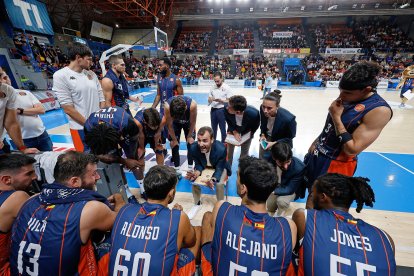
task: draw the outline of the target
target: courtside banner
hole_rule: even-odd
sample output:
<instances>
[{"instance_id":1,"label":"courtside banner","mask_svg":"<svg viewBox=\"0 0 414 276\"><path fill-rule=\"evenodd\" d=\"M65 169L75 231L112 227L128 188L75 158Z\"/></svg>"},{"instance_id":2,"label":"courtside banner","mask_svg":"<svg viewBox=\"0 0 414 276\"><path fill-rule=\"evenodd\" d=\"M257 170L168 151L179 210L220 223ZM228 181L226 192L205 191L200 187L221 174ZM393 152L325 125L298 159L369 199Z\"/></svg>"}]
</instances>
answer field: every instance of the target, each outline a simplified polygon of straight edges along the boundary
<instances>
[{"instance_id":1,"label":"courtside banner","mask_svg":"<svg viewBox=\"0 0 414 276\"><path fill-rule=\"evenodd\" d=\"M233 49L233 55L248 55L249 53L249 49Z\"/></svg>"},{"instance_id":2,"label":"courtside banner","mask_svg":"<svg viewBox=\"0 0 414 276\"><path fill-rule=\"evenodd\" d=\"M242 80L231 79L227 79L223 82L229 85L231 87L244 87L244 83L245 83L244 79ZM208 80L200 79L199 82L199 86L211 86L215 85L215 84L214 80Z\"/></svg>"},{"instance_id":3,"label":"courtside banner","mask_svg":"<svg viewBox=\"0 0 414 276\"><path fill-rule=\"evenodd\" d=\"M35 0L4 0L6 11L11 22L13 27L27 31L28 31L50 35L54 34L50 19L48 14L47 9L45 4Z\"/></svg>"},{"instance_id":4,"label":"courtside banner","mask_svg":"<svg viewBox=\"0 0 414 276\"><path fill-rule=\"evenodd\" d=\"M291 38L293 36L293 32L289 31L285 32L273 32L273 38Z\"/></svg>"},{"instance_id":5,"label":"courtside banner","mask_svg":"<svg viewBox=\"0 0 414 276\"><path fill-rule=\"evenodd\" d=\"M362 48L326 48L325 53L326 54L357 54L362 53Z\"/></svg>"},{"instance_id":6,"label":"courtside banner","mask_svg":"<svg viewBox=\"0 0 414 276\"><path fill-rule=\"evenodd\" d=\"M109 26L93 21L92 24L90 35L96 37L101 38L107 40L111 40L112 38L112 36L113 28Z\"/></svg>"},{"instance_id":7,"label":"courtside banner","mask_svg":"<svg viewBox=\"0 0 414 276\"><path fill-rule=\"evenodd\" d=\"M35 91L31 93L41 102L41 103L45 109L47 111L60 108L60 105L55 95L52 91Z\"/></svg>"}]
</instances>

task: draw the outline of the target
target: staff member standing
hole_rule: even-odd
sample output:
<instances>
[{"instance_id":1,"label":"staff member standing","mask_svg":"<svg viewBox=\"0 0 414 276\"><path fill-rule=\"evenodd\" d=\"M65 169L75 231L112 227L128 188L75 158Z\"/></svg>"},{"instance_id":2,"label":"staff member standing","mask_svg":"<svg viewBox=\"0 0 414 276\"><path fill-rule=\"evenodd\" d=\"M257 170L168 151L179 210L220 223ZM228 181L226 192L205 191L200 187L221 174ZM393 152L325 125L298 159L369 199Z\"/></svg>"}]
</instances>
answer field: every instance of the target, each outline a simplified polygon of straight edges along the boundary
<instances>
[{"instance_id":1,"label":"staff member standing","mask_svg":"<svg viewBox=\"0 0 414 276\"><path fill-rule=\"evenodd\" d=\"M84 133L83 128L86 120L92 113L97 111L105 106L105 101L102 89L96 74L89 70L92 64L92 52L87 46L80 43L74 43L68 50L68 56L70 64L54 73L53 78L53 91L56 95L64 111L68 116L70 131L76 151L82 152L88 148L85 143Z\"/></svg>"},{"instance_id":2,"label":"staff member standing","mask_svg":"<svg viewBox=\"0 0 414 276\"><path fill-rule=\"evenodd\" d=\"M121 107L125 110L132 116L129 107L127 100L128 99L134 102L139 102L139 99L135 97L131 97L128 90L128 83L124 76L125 70L125 63L123 59L119 56L112 56L109 58L109 62L111 65L111 69L109 69L105 76L102 80L102 86L103 92L105 97L106 107L115 106Z\"/></svg>"},{"instance_id":3,"label":"staff member standing","mask_svg":"<svg viewBox=\"0 0 414 276\"><path fill-rule=\"evenodd\" d=\"M221 72L216 72L213 77L215 84L210 90L208 102L211 106L211 125L213 130L214 138L216 141L218 125L220 128L221 138L221 142L224 143L226 136L226 121L224 115L224 103L227 103L229 99L233 94L229 85L225 84Z\"/></svg>"}]
</instances>

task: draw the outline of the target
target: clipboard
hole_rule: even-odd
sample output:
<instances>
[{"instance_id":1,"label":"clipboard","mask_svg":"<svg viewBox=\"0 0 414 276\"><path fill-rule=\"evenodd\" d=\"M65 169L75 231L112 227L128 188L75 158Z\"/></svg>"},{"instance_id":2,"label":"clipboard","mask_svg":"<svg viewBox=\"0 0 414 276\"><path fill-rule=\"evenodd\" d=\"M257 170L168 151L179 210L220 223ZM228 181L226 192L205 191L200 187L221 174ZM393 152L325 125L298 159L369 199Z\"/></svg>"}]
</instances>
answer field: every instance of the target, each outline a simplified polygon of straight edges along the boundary
<instances>
[{"instance_id":1,"label":"clipboard","mask_svg":"<svg viewBox=\"0 0 414 276\"><path fill-rule=\"evenodd\" d=\"M233 134L227 134L225 141L225 142L236 146L240 146L245 142L251 138L251 133L249 130L249 132L243 135L242 134L241 140L240 142L236 140Z\"/></svg>"},{"instance_id":2,"label":"clipboard","mask_svg":"<svg viewBox=\"0 0 414 276\"><path fill-rule=\"evenodd\" d=\"M207 168L205 169L204 169L199 177L192 182L193 185L203 186L207 187L206 182L210 180L212 177L215 171L215 169L211 168Z\"/></svg>"}]
</instances>

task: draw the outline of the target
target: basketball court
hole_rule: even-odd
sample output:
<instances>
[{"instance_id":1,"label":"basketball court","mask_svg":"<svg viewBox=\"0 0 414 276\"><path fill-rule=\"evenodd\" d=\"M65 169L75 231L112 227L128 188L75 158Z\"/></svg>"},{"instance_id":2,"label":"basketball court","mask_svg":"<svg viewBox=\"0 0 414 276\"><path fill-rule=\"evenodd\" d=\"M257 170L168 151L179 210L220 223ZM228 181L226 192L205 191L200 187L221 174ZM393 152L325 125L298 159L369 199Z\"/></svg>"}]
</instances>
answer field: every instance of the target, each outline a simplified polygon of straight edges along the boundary
<instances>
[{"instance_id":1,"label":"basketball court","mask_svg":"<svg viewBox=\"0 0 414 276\"><path fill-rule=\"evenodd\" d=\"M391 121L385 128L378 139L365 151L360 156L356 176L368 177L376 195L376 202L373 208L365 207L359 215L353 209L352 213L356 216L383 229L391 235L394 240L396 248L396 258L398 266L405 266L414 267L414 238L410 233L414 223L414 205L412 201L414 194L414 150L412 144L412 135L414 131L414 109L410 101L405 109L398 108L399 94L396 90L378 91L388 102L393 109L393 117ZM323 128L330 103L338 96L338 89L282 88L282 96L281 106L287 109L296 116L297 124L297 135L294 141L294 156L302 159L312 142ZM72 148L72 144L65 116L61 110L47 112L42 118L55 146L55 150L62 151ZM184 94L193 98L198 104L197 128L204 126L210 126L210 108L207 104L209 86L184 86ZM193 203L191 191L191 184L183 178L179 183L177 188L178 192L175 201L183 205L185 211L189 211ZM204 207L191 222L195 225L200 225L203 213L212 210L215 200L215 192L203 187L202 203ZM240 200L237 195L235 182L240 150L236 148L233 166L233 173L228 182L228 194L230 202L239 204ZM233 87L234 94L239 94L245 96L249 104L258 108L261 102L260 98L262 94L257 88L241 88ZM156 94L156 87L134 90L131 94L140 94L144 96L143 107L150 107ZM186 148L183 137L181 137L180 152L183 171L187 169ZM146 170L156 164L154 153L149 148L146 154L147 163ZM258 156L259 145L258 140L259 131L256 135L250 149L250 155ZM291 205L288 216L297 208L304 208L304 200L300 200ZM136 181L131 173L127 172L127 179L131 187L137 187ZM132 112L136 113L137 107L131 107ZM170 152L165 164L169 164Z\"/></svg>"}]
</instances>

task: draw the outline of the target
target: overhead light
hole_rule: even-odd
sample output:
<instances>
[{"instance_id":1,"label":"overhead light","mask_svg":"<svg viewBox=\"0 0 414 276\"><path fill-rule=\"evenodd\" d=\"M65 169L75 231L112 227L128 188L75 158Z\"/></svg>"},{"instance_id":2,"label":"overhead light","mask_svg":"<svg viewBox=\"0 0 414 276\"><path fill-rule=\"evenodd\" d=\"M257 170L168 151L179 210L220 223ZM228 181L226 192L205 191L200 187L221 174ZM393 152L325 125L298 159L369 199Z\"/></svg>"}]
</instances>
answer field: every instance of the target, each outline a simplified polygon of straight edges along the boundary
<instances>
[{"instance_id":1,"label":"overhead light","mask_svg":"<svg viewBox=\"0 0 414 276\"><path fill-rule=\"evenodd\" d=\"M379 8L380 4L381 3L376 3L374 7L377 8Z\"/></svg>"},{"instance_id":2,"label":"overhead light","mask_svg":"<svg viewBox=\"0 0 414 276\"><path fill-rule=\"evenodd\" d=\"M290 7L285 7L283 10L283 12L287 12L289 8Z\"/></svg>"},{"instance_id":3,"label":"overhead light","mask_svg":"<svg viewBox=\"0 0 414 276\"><path fill-rule=\"evenodd\" d=\"M103 14L103 12L95 8L94 7L93 11L98 14L101 15Z\"/></svg>"},{"instance_id":4,"label":"overhead light","mask_svg":"<svg viewBox=\"0 0 414 276\"><path fill-rule=\"evenodd\" d=\"M352 7L354 10L357 6L357 4L353 4Z\"/></svg>"},{"instance_id":5,"label":"overhead light","mask_svg":"<svg viewBox=\"0 0 414 276\"><path fill-rule=\"evenodd\" d=\"M249 10L251 11L249 12L254 12L252 11L254 10L252 6Z\"/></svg>"},{"instance_id":6,"label":"overhead light","mask_svg":"<svg viewBox=\"0 0 414 276\"><path fill-rule=\"evenodd\" d=\"M158 23L159 22L159 18L157 17L155 17L155 22Z\"/></svg>"},{"instance_id":7,"label":"overhead light","mask_svg":"<svg viewBox=\"0 0 414 276\"><path fill-rule=\"evenodd\" d=\"M210 9L210 13L213 13L214 11L214 9Z\"/></svg>"},{"instance_id":8,"label":"overhead light","mask_svg":"<svg viewBox=\"0 0 414 276\"><path fill-rule=\"evenodd\" d=\"M222 1L220 0L216 0L216 3L220 3Z\"/></svg>"},{"instance_id":9,"label":"overhead light","mask_svg":"<svg viewBox=\"0 0 414 276\"><path fill-rule=\"evenodd\" d=\"M304 11L305 10L305 6L301 6L301 11Z\"/></svg>"},{"instance_id":10,"label":"overhead light","mask_svg":"<svg viewBox=\"0 0 414 276\"><path fill-rule=\"evenodd\" d=\"M318 9L321 10L322 10L323 6L321 5L319 5Z\"/></svg>"},{"instance_id":11,"label":"overhead light","mask_svg":"<svg viewBox=\"0 0 414 276\"><path fill-rule=\"evenodd\" d=\"M365 8L365 4L361 4L361 8Z\"/></svg>"},{"instance_id":12,"label":"overhead light","mask_svg":"<svg viewBox=\"0 0 414 276\"><path fill-rule=\"evenodd\" d=\"M235 8L235 12L238 13L239 12L239 8Z\"/></svg>"},{"instance_id":13,"label":"overhead light","mask_svg":"<svg viewBox=\"0 0 414 276\"><path fill-rule=\"evenodd\" d=\"M337 9L338 5L333 5L329 7L328 8L327 10L329 11Z\"/></svg>"},{"instance_id":14,"label":"overhead light","mask_svg":"<svg viewBox=\"0 0 414 276\"><path fill-rule=\"evenodd\" d=\"M268 8L266 6L264 9L264 12L267 12L268 10Z\"/></svg>"},{"instance_id":15,"label":"overhead light","mask_svg":"<svg viewBox=\"0 0 414 276\"><path fill-rule=\"evenodd\" d=\"M119 24L116 23L115 26L117 28L119 28Z\"/></svg>"},{"instance_id":16,"label":"overhead light","mask_svg":"<svg viewBox=\"0 0 414 276\"><path fill-rule=\"evenodd\" d=\"M223 8L220 9L220 14L223 14Z\"/></svg>"},{"instance_id":17,"label":"overhead light","mask_svg":"<svg viewBox=\"0 0 414 276\"><path fill-rule=\"evenodd\" d=\"M161 11L161 15L165 16L166 15L164 11ZM201 1L202 1L203 0L201 0Z\"/></svg>"},{"instance_id":18,"label":"overhead light","mask_svg":"<svg viewBox=\"0 0 414 276\"><path fill-rule=\"evenodd\" d=\"M410 3L406 3L406 4L401 5L400 8L403 9L409 7L410 7Z\"/></svg>"}]
</instances>

